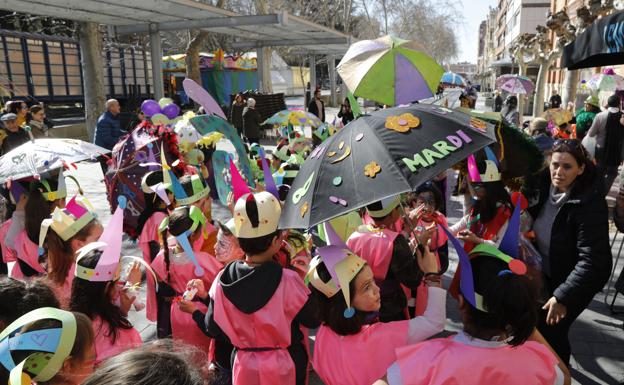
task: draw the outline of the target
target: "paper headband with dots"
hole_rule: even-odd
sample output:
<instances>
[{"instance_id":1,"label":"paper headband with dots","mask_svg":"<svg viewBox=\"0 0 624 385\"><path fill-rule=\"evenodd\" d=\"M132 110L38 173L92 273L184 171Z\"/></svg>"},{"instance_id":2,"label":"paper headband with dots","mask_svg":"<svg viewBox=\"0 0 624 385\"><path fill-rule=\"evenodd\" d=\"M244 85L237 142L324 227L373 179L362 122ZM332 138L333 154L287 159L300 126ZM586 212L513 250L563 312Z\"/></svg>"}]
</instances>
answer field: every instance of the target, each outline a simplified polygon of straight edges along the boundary
<instances>
[{"instance_id":1,"label":"paper headband with dots","mask_svg":"<svg viewBox=\"0 0 624 385\"><path fill-rule=\"evenodd\" d=\"M200 225L202 226L202 235L205 239L207 235L203 233L203 228L207 222L207 219L200 209L195 206L184 206L176 208L176 210L180 210L188 208L189 212L189 216L192 220L192 225L188 230L177 236L175 236L177 242L183 249L187 257L191 260L195 267L194 274L199 277L204 276L204 270L197 259L189 240L189 237L197 230ZM169 217L165 217L159 227L159 233L169 229Z\"/></svg>"}]
</instances>

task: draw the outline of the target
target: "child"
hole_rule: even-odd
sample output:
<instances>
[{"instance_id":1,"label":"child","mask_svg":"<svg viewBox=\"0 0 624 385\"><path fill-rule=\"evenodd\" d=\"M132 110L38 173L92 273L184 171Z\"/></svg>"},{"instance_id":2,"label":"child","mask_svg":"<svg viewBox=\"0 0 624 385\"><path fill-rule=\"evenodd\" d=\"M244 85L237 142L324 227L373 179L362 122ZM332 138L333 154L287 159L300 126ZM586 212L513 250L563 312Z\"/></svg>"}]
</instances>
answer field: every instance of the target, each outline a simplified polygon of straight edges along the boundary
<instances>
[{"instance_id":1,"label":"child","mask_svg":"<svg viewBox=\"0 0 624 385\"><path fill-rule=\"evenodd\" d=\"M98 241L91 243L80 249L76 261L75 277L73 281L70 305L70 310L85 313L92 321L95 338L96 362L100 362L107 358L141 345L141 338L127 318L127 313L135 298L129 298L126 293L128 289L134 287L140 282L141 274L137 264L133 264L126 283L119 281L123 217L123 213L125 206L125 197L120 196L118 206L112 218ZM119 305L114 304L118 301Z\"/></svg>"},{"instance_id":2,"label":"child","mask_svg":"<svg viewBox=\"0 0 624 385\"><path fill-rule=\"evenodd\" d=\"M305 384L307 376L308 354L302 340L300 325L309 328L318 327L319 323L315 315L316 311L309 296L309 292L296 272L283 268L272 259L281 246L281 236L277 229L281 211L278 199L266 191L254 194L246 193L237 200L234 211L235 233L246 256L245 261L235 261L228 264L212 285L210 292L210 304L206 318L207 330L216 338L229 339L236 348L232 371L234 385Z\"/></svg>"},{"instance_id":3,"label":"child","mask_svg":"<svg viewBox=\"0 0 624 385\"><path fill-rule=\"evenodd\" d=\"M350 236L347 242L348 247L356 254L366 261L372 270L376 281L381 290L381 298L380 321L385 322L407 319L406 309L407 299L402 289L401 284L410 289L415 289L420 285L423 275L419 267L408 242L404 236L389 229L400 217L399 209L400 201L398 196L393 196L367 206L367 211L374 224L366 226L360 226L357 231Z\"/></svg>"},{"instance_id":4,"label":"child","mask_svg":"<svg viewBox=\"0 0 624 385\"><path fill-rule=\"evenodd\" d=\"M163 171L155 171L146 173L142 179L142 189L144 196L146 207L140 215L137 223L138 243L142 253L143 258L149 265L153 261L160 250L160 242L158 228L168 213L167 206L171 205L172 196L166 189L171 186L164 184L163 175ZM148 273L147 277L146 300L146 315L147 319L153 322L157 322L157 308L155 288L156 283Z\"/></svg>"},{"instance_id":5,"label":"child","mask_svg":"<svg viewBox=\"0 0 624 385\"><path fill-rule=\"evenodd\" d=\"M489 244L480 244L471 251L469 255L447 229L447 235L457 251L461 268L459 304L464 326L463 332L445 339L436 339L396 350L397 361L387 370L387 384L438 384L459 383L468 385L477 384L559 384L570 379L567 370L535 329L538 317L537 292L526 275L527 267L523 262L512 257L518 256L519 216L520 211L518 206L499 249Z\"/></svg>"},{"instance_id":6,"label":"child","mask_svg":"<svg viewBox=\"0 0 624 385\"><path fill-rule=\"evenodd\" d=\"M201 361L178 346L144 346L121 354L109 359L100 366L93 375L86 380L82 385L202 385L206 384L201 368Z\"/></svg>"},{"instance_id":7,"label":"child","mask_svg":"<svg viewBox=\"0 0 624 385\"><path fill-rule=\"evenodd\" d=\"M0 246L2 253L2 259L5 264L12 262L17 262L17 260L14 243L15 236L18 232L22 231L24 227L25 215L24 209L28 198L28 182L12 181L8 187L8 198L11 204L7 204L7 219L0 226ZM6 271L8 274L8 265Z\"/></svg>"},{"instance_id":8,"label":"child","mask_svg":"<svg viewBox=\"0 0 624 385\"><path fill-rule=\"evenodd\" d=\"M75 267L75 255L78 250L87 244L96 241L102 234L103 228L97 219L92 206L86 199L73 197L63 209L56 207L51 217L42 221L39 239L39 254L43 255L47 249L47 280L55 292L63 308L68 308ZM45 244L46 250L42 249Z\"/></svg>"},{"instance_id":9,"label":"child","mask_svg":"<svg viewBox=\"0 0 624 385\"><path fill-rule=\"evenodd\" d=\"M446 234L442 228L448 226L445 216L439 211L440 203L443 199L442 194L438 188L431 182L427 182L416 189L414 193L416 197L416 202L417 208L411 211L409 217L415 227L415 233L419 237L426 233L429 240L429 249L436 255L438 262L438 271L443 274L448 268L448 247ZM415 299L415 315L423 315L427 301L427 287L422 283L418 287Z\"/></svg>"},{"instance_id":10,"label":"child","mask_svg":"<svg viewBox=\"0 0 624 385\"><path fill-rule=\"evenodd\" d=\"M244 259L245 255L244 251L240 247L238 240L234 235L234 219L230 219L224 225L217 221L218 225L217 242L215 246L215 257L223 266L227 265L231 261Z\"/></svg>"},{"instance_id":11,"label":"child","mask_svg":"<svg viewBox=\"0 0 624 385\"><path fill-rule=\"evenodd\" d=\"M51 385L79 385L93 372L94 364L93 358L95 353L93 347L94 336L90 320L85 315L47 307L43 307L27 313L15 321L0 333L0 346L4 347L0 364L0 383L16 385L44 384Z\"/></svg>"},{"instance_id":12,"label":"child","mask_svg":"<svg viewBox=\"0 0 624 385\"><path fill-rule=\"evenodd\" d=\"M380 307L380 291L374 280L373 272L366 262L351 252L327 222L325 230L330 245L317 249L319 256L315 257L307 276L313 292L319 300L319 309L323 323L316 335L313 363L316 371L326 385L370 384L384 374L389 364L395 360L394 349L423 340L443 330L445 319L445 309L446 291L441 288L436 257L426 249L424 256L417 254L432 279L425 279L430 295L425 316L401 321L368 324Z\"/></svg>"},{"instance_id":13,"label":"child","mask_svg":"<svg viewBox=\"0 0 624 385\"><path fill-rule=\"evenodd\" d=\"M172 296L174 301L184 295L188 295L187 301L194 299L190 292L186 292L187 283L193 279L201 279L206 287L210 287L222 266L214 257L204 252L192 250L191 244L195 244L196 239L203 236L202 229L207 220L198 207L194 206L183 206L175 209L171 215L164 220L159 229L162 235L163 243L162 249L151 265L161 280L173 290ZM172 334L173 338L203 349L208 353L211 342L196 325L191 315L181 311L178 306L171 306L169 314ZM199 304L199 310L203 312L207 311L206 307Z\"/></svg>"}]
</instances>

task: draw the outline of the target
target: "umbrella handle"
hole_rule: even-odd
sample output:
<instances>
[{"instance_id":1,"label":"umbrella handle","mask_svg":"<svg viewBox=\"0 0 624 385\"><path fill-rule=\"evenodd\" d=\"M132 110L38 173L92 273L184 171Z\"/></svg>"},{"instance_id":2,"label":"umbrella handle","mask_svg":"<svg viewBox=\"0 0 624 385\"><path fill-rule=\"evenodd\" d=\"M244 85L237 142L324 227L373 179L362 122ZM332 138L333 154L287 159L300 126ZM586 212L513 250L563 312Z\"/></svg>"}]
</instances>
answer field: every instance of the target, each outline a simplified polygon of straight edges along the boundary
<instances>
[{"instance_id":1,"label":"umbrella handle","mask_svg":"<svg viewBox=\"0 0 624 385\"><path fill-rule=\"evenodd\" d=\"M408 226L412 235L413 235L416 240L418 240L418 238L413 225L409 216L407 213L403 204L403 202L400 202L400 205L405 222Z\"/></svg>"}]
</instances>

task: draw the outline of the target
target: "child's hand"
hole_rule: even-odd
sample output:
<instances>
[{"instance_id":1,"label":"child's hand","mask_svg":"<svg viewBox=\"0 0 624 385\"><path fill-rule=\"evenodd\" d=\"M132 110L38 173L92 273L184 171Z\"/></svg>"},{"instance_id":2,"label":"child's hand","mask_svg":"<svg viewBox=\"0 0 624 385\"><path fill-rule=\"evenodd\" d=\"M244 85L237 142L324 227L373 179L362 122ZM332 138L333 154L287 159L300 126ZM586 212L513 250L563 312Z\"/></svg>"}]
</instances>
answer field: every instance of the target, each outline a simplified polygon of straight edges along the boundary
<instances>
[{"instance_id":1,"label":"child's hand","mask_svg":"<svg viewBox=\"0 0 624 385\"><path fill-rule=\"evenodd\" d=\"M129 310L136 299L136 295L130 295L127 293L127 289L123 289L119 294L120 306L121 313L127 316Z\"/></svg>"},{"instance_id":2,"label":"child's hand","mask_svg":"<svg viewBox=\"0 0 624 385\"><path fill-rule=\"evenodd\" d=\"M418 235L417 239L418 243L424 245L428 245L429 241L436 230L436 224L434 223L428 227Z\"/></svg>"},{"instance_id":3,"label":"child's hand","mask_svg":"<svg viewBox=\"0 0 624 385\"><path fill-rule=\"evenodd\" d=\"M424 273L438 273L439 271L438 263L437 258L434 253L430 251L428 246L424 246L424 253L421 253L419 249L416 250L417 261L420 268Z\"/></svg>"},{"instance_id":4,"label":"child's hand","mask_svg":"<svg viewBox=\"0 0 624 385\"><path fill-rule=\"evenodd\" d=\"M192 314L197 310L197 308L193 302L194 301L189 301L181 300L179 301L178 302L178 306L181 311L185 313Z\"/></svg>"},{"instance_id":5,"label":"child's hand","mask_svg":"<svg viewBox=\"0 0 624 385\"><path fill-rule=\"evenodd\" d=\"M483 240L477 236L469 230L464 230L460 231L457 238L462 241L465 242L470 242L474 244L478 244L483 243Z\"/></svg>"},{"instance_id":6,"label":"child's hand","mask_svg":"<svg viewBox=\"0 0 624 385\"><path fill-rule=\"evenodd\" d=\"M413 210L410 211L409 215L409 219L412 220L416 220L421 216L425 206L424 204L421 204Z\"/></svg>"},{"instance_id":7,"label":"child's hand","mask_svg":"<svg viewBox=\"0 0 624 385\"><path fill-rule=\"evenodd\" d=\"M141 281L142 275L139 264L138 262L133 262L131 266L128 271L126 282L132 285L135 285L140 283Z\"/></svg>"},{"instance_id":8,"label":"child's hand","mask_svg":"<svg viewBox=\"0 0 624 385\"><path fill-rule=\"evenodd\" d=\"M190 290L194 288L198 290L196 296L201 297L199 298L205 299L208 297L208 293L205 288L204 282L202 280L198 279L193 279L187 283L186 290Z\"/></svg>"}]
</instances>

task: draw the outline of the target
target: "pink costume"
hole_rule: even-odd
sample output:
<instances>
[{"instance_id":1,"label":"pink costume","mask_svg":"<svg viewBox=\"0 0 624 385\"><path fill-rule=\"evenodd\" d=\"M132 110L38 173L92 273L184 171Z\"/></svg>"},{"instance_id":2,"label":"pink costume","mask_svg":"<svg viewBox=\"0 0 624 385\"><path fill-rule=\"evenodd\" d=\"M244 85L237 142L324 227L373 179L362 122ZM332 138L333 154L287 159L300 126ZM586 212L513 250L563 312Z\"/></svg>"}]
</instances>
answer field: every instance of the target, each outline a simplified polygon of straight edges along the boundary
<instances>
[{"instance_id":1,"label":"pink costume","mask_svg":"<svg viewBox=\"0 0 624 385\"><path fill-rule=\"evenodd\" d=\"M44 274L45 270L39 262L38 245L34 243L29 239L25 230L21 230L16 236L14 241L16 257L27 264L40 274ZM12 270L11 275L12 278L24 280L25 277L18 263L15 263Z\"/></svg>"},{"instance_id":2,"label":"pink costume","mask_svg":"<svg viewBox=\"0 0 624 385\"><path fill-rule=\"evenodd\" d=\"M431 250L436 250L446 244L448 240L447 234L443 231L441 225L448 228L448 224L446 218L442 214L438 213L436 230L432 235L429 246ZM424 313L427 302L427 289L425 284L423 281L417 288L415 315L421 315ZM415 226L425 228L430 227L433 222L427 222L420 218ZM434 252L438 258L438 269L441 266L438 253Z\"/></svg>"},{"instance_id":3,"label":"pink costume","mask_svg":"<svg viewBox=\"0 0 624 385\"><path fill-rule=\"evenodd\" d=\"M167 270L164 258L164 253L162 250L152 263L152 267L161 279L166 281L179 295L183 294L189 281L193 279L201 279L208 289L223 266L212 255L199 251L195 251L196 258L204 271L204 276L198 277L194 274L195 266L186 256L184 253L174 253L170 246L175 245L175 239L171 238L168 241L170 248L169 280L167 280ZM211 339L204 334L198 327L191 314L182 312L176 304L172 304L170 316L173 338L198 347L209 353ZM200 301L193 302L202 313L207 313L207 306Z\"/></svg>"},{"instance_id":4,"label":"pink costume","mask_svg":"<svg viewBox=\"0 0 624 385\"><path fill-rule=\"evenodd\" d=\"M138 240L139 246L142 251L143 259L149 264L153 263L152 262L149 243L153 241L160 244L158 228L163 219L167 216L166 213L155 211L145 223ZM147 274L146 301L146 315L148 320L155 322L157 317L157 307L155 299L155 283L153 277L149 274Z\"/></svg>"},{"instance_id":5,"label":"pink costume","mask_svg":"<svg viewBox=\"0 0 624 385\"><path fill-rule=\"evenodd\" d=\"M371 268L373 272L374 276L377 281L384 281L388 273L392 257L394 240L399 234L395 232L387 229L377 229L367 225L366 232L361 228L352 234L347 241L347 246L357 255L364 259Z\"/></svg>"},{"instance_id":6,"label":"pink costume","mask_svg":"<svg viewBox=\"0 0 624 385\"><path fill-rule=\"evenodd\" d=\"M519 346L515 347L502 343L483 341L493 346L477 346L461 340L471 338L460 332L461 334L444 339L436 339L410 346L400 348L396 350L398 372L394 372L394 365L388 370L388 379L390 384L396 383L390 379L400 372L400 384L408 385L460 384L464 385L493 384L519 385L532 384L554 384L557 377L555 366L558 359L543 345L537 342L529 341Z\"/></svg>"},{"instance_id":7,"label":"pink costume","mask_svg":"<svg viewBox=\"0 0 624 385\"><path fill-rule=\"evenodd\" d=\"M15 262L16 258L15 251L6 244L6 239L12 220L13 219L9 219L0 225L0 246L1 248L3 261L4 263Z\"/></svg>"},{"instance_id":8,"label":"pink costume","mask_svg":"<svg viewBox=\"0 0 624 385\"><path fill-rule=\"evenodd\" d=\"M109 325L103 322L98 315L92 322L95 338L96 363L99 363L108 358L140 346L142 345L142 340L137 330L133 327L130 329L117 328L117 336L114 343L112 335L109 335Z\"/></svg>"},{"instance_id":9,"label":"pink costume","mask_svg":"<svg viewBox=\"0 0 624 385\"><path fill-rule=\"evenodd\" d=\"M429 301L425 315L408 320L366 325L356 334L343 336L336 333L329 327L325 325L321 326L316 336L313 363L315 369L326 385L348 385L371 384L377 379L382 377L392 362L396 361L395 349L422 341L443 330L446 317L446 291L440 288L430 287Z\"/></svg>"},{"instance_id":10,"label":"pink costume","mask_svg":"<svg viewBox=\"0 0 624 385\"><path fill-rule=\"evenodd\" d=\"M70 267L64 282L62 285L49 281L47 282L55 294L56 298L59 300L62 309L69 309L69 305L71 297L72 282L75 276L75 262Z\"/></svg>"},{"instance_id":11,"label":"pink costume","mask_svg":"<svg viewBox=\"0 0 624 385\"><path fill-rule=\"evenodd\" d=\"M291 385L296 383L295 365L287 349L291 344L291 323L308 299L309 291L297 273L287 269L283 269L280 283L270 300L259 310L250 314L246 314L234 306L224 294L217 278L210 290L210 295L214 302L214 320L223 331L230 339L233 346L238 349L233 365L233 385Z\"/></svg>"}]
</instances>

